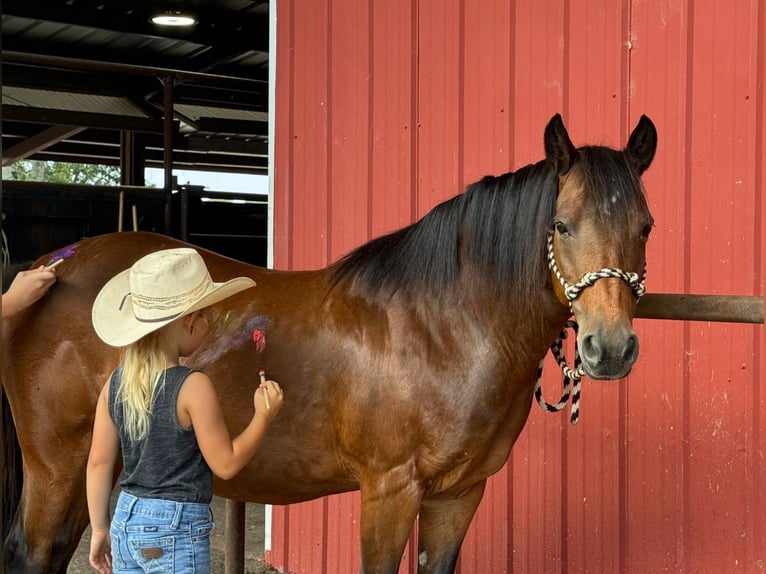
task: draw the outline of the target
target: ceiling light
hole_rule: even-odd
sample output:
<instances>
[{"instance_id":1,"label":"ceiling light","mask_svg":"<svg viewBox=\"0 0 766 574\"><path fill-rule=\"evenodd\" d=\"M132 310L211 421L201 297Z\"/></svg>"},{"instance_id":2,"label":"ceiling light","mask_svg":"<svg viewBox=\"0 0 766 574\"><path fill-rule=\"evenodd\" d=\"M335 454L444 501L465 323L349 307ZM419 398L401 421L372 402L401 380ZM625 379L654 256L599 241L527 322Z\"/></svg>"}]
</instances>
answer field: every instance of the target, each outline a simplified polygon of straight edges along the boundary
<instances>
[{"instance_id":1,"label":"ceiling light","mask_svg":"<svg viewBox=\"0 0 766 574\"><path fill-rule=\"evenodd\" d=\"M151 20L154 24L168 26L191 26L196 24L196 19L192 16L186 13L170 10L153 16Z\"/></svg>"}]
</instances>

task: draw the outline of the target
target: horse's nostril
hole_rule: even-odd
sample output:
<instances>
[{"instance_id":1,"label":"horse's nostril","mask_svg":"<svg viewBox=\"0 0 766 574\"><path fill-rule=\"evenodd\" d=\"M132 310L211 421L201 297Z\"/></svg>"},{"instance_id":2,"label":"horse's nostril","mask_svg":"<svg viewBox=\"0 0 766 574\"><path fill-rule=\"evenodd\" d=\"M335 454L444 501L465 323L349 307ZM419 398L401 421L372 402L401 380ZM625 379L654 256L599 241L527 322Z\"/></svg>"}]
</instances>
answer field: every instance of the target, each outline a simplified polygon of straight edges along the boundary
<instances>
[{"instance_id":1,"label":"horse's nostril","mask_svg":"<svg viewBox=\"0 0 766 574\"><path fill-rule=\"evenodd\" d=\"M583 338L580 351L582 356L592 363L598 362L600 359L602 354L602 350L598 342L597 338L592 335L588 335Z\"/></svg>"},{"instance_id":2,"label":"horse's nostril","mask_svg":"<svg viewBox=\"0 0 766 574\"><path fill-rule=\"evenodd\" d=\"M623 359L630 362L634 362L637 359L639 343L638 345L638 339L636 335L631 335L627 340L624 348L623 355Z\"/></svg>"}]
</instances>

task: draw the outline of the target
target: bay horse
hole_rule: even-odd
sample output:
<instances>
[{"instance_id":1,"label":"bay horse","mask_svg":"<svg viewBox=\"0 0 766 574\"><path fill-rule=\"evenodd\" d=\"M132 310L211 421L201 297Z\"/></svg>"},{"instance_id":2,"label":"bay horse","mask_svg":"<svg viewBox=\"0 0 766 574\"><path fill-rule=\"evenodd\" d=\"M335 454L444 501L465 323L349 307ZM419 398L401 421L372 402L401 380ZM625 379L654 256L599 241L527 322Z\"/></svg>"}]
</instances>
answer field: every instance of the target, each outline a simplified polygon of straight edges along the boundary
<instances>
[{"instance_id":1,"label":"bay horse","mask_svg":"<svg viewBox=\"0 0 766 574\"><path fill-rule=\"evenodd\" d=\"M258 285L215 306L209 339L186 363L206 371L216 383L231 432L238 433L248 422L260 368L284 387L285 405L254 458L237 477L214 482L217 495L243 501L285 505L352 490L361 490L361 573L396 574L414 522L417 518L419 574L454 573L462 541L484 492L486 479L504 465L530 411L538 365L572 314L579 323L578 341L584 374L596 380L625 378L638 356L638 340L631 326L645 264L645 245L653 223L640 176L651 165L658 137L652 121L643 115L621 151L602 146L574 147L558 113L544 128L545 159L504 175L486 177L439 205L415 223L364 244L323 270L281 271L256 267L200 249L215 281L246 274ZM5 542L5 562L10 573L64 572L86 525L85 471L96 401L101 388L120 357L97 339L91 324L91 305L98 291L108 279L151 251L183 245L175 239L153 233L133 232L96 236L40 258L35 266L63 258L57 284L37 305L3 323L3 379L23 459L23 486Z\"/></svg>"}]
</instances>

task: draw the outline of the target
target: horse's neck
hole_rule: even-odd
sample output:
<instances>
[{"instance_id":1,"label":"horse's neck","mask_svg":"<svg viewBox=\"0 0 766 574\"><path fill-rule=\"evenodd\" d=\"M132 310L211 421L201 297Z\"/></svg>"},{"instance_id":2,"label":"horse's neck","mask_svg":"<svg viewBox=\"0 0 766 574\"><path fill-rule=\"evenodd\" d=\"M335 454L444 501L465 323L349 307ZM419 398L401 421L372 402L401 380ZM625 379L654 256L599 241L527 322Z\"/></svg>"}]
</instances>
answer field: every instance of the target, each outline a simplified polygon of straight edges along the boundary
<instances>
[{"instance_id":1,"label":"horse's neck","mask_svg":"<svg viewBox=\"0 0 766 574\"><path fill-rule=\"evenodd\" d=\"M509 361L517 365L522 364L527 368L535 368L563 328L570 315L570 309L559 302L550 284L531 299L527 299L513 308L505 308L498 306L492 310L492 324L496 325L495 334L499 343L498 347L510 355Z\"/></svg>"}]
</instances>

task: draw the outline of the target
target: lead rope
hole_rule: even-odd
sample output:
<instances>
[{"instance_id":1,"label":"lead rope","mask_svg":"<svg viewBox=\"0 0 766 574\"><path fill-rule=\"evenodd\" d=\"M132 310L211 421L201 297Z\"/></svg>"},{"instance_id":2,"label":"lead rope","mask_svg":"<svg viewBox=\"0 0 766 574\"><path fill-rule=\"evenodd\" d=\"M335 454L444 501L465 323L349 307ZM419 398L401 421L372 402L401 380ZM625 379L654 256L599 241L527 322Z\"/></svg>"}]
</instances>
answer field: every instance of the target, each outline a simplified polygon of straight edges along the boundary
<instances>
[{"instance_id":1,"label":"lead rope","mask_svg":"<svg viewBox=\"0 0 766 574\"><path fill-rule=\"evenodd\" d=\"M555 342L549 347L562 371L563 377L563 391L560 401L554 405L546 402L542 396L541 380L544 358L539 363L537 373L534 393L539 405L548 412L559 412L566 406L570 395L570 383L574 380L570 418L571 424L576 425L579 420L579 408L581 381L584 372L581 365L577 342L578 323L574 320L568 320ZM637 273L629 273L617 268L603 268L597 271L584 274L575 285L570 285L565 279L559 270L555 260L553 249L553 232L550 231L547 238L547 256L549 269L554 273L559 280L563 288L571 310L573 301L579 296L584 289L591 286L599 279L612 277L621 279L629 285L637 300L645 293L646 265L640 277ZM563 342L567 337L567 328L571 328L575 332L574 355L574 370L568 367L563 350Z\"/></svg>"},{"instance_id":2,"label":"lead rope","mask_svg":"<svg viewBox=\"0 0 766 574\"><path fill-rule=\"evenodd\" d=\"M542 395L541 378L545 359L541 360L538 366L534 393L538 404L548 412L558 412L564 409L570 397L570 383L574 381L572 389L572 403L570 413L570 423L575 426L579 420L579 406L581 386L581 380L584 373L581 367L581 363L576 340L578 328L577 322L569 319L555 342L550 346L550 350L563 372L563 391L559 402L554 405L545 401ZM567 337L567 331L570 327L575 332L574 363L574 369L570 369L567 364L563 349L563 342Z\"/></svg>"}]
</instances>

